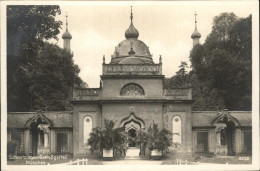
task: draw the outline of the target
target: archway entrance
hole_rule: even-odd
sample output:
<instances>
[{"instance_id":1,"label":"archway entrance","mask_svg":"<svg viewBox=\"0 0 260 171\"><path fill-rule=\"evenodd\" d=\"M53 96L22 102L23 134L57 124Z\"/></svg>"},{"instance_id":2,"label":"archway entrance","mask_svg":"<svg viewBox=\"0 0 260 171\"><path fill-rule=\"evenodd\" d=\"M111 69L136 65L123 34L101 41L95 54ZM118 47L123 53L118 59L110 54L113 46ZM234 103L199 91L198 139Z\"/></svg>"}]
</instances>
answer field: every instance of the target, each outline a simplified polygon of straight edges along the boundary
<instances>
[{"instance_id":1,"label":"archway entrance","mask_svg":"<svg viewBox=\"0 0 260 171\"><path fill-rule=\"evenodd\" d=\"M136 142L135 141L137 134L136 130L132 128L133 129L128 130L129 140L129 145L128 143L129 147L136 147Z\"/></svg>"},{"instance_id":2,"label":"archway entrance","mask_svg":"<svg viewBox=\"0 0 260 171\"><path fill-rule=\"evenodd\" d=\"M132 120L129 121L124 124L125 131L128 133L129 136L128 141L128 146L131 147L136 147L136 140L138 133L139 129L140 131L141 125L141 124L136 121Z\"/></svg>"},{"instance_id":3,"label":"archway entrance","mask_svg":"<svg viewBox=\"0 0 260 171\"><path fill-rule=\"evenodd\" d=\"M28 120L25 125L25 128L29 128L30 130L29 152L29 154L34 155L46 154L50 153L49 144L49 134L50 132L49 127L52 127L53 125L51 121L47 118L40 112L38 112L38 113Z\"/></svg>"},{"instance_id":4,"label":"archway entrance","mask_svg":"<svg viewBox=\"0 0 260 171\"><path fill-rule=\"evenodd\" d=\"M226 127L225 128L221 130L220 135L221 144L222 146L226 145L227 147L227 155L234 155L234 137L235 127L234 127L235 125L233 121L229 120L226 117L224 118L222 123L225 123L226 125Z\"/></svg>"},{"instance_id":5,"label":"archway entrance","mask_svg":"<svg viewBox=\"0 0 260 171\"><path fill-rule=\"evenodd\" d=\"M241 125L235 117L233 117L226 109L221 112L220 112L218 117L213 121L212 125L216 127L215 129L216 133L216 145L215 154L224 155L235 155L237 149L235 147L235 143L239 143L240 142L235 142L235 140L239 141L240 140L236 137L235 139L235 131L238 131L235 129Z\"/></svg>"},{"instance_id":6,"label":"archway entrance","mask_svg":"<svg viewBox=\"0 0 260 171\"><path fill-rule=\"evenodd\" d=\"M48 130L49 125L47 123L42 121L41 118L38 118L37 121L30 124L30 150L32 155L48 154L49 152L49 128Z\"/></svg>"},{"instance_id":7,"label":"archway entrance","mask_svg":"<svg viewBox=\"0 0 260 171\"><path fill-rule=\"evenodd\" d=\"M140 118L136 117L133 111L133 108L130 109L131 112L129 116L125 118L121 121L121 126L125 128L125 132L127 132L129 136L128 139L128 147L126 154L126 159L136 159L140 157L141 154L142 156L141 150L142 152L142 146L141 144L137 144L136 142L138 135L139 131L142 129L144 129L144 121Z\"/></svg>"}]
</instances>

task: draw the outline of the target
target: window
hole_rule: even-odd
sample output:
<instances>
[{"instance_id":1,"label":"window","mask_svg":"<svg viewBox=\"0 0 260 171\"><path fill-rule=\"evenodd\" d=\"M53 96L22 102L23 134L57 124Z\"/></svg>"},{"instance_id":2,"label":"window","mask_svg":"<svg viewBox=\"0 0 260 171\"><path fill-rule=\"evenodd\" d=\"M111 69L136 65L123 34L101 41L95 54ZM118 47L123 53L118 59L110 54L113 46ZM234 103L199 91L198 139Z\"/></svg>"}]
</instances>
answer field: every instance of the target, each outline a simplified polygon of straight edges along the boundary
<instances>
[{"instance_id":1,"label":"window","mask_svg":"<svg viewBox=\"0 0 260 171\"><path fill-rule=\"evenodd\" d=\"M69 136L67 132L59 132L56 134L57 142L56 140L57 146L57 153L68 153L69 151L69 138L68 138Z\"/></svg>"},{"instance_id":2,"label":"window","mask_svg":"<svg viewBox=\"0 0 260 171\"><path fill-rule=\"evenodd\" d=\"M208 132L203 130L204 131L196 131L196 152L208 152Z\"/></svg>"},{"instance_id":3,"label":"window","mask_svg":"<svg viewBox=\"0 0 260 171\"><path fill-rule=\"evenodd\" d=\"M86 145L88 141L89 137L90 139L90 134L92 130L92 124L93 126L92 122L92 118L88 116L84 118L83 123L84 121L83 126L83 130L84 128L83 132L84 136L84 140L83 144L84 144Z\"/></svg>"},{"instance_id":4,"label":"window","mask_svg":"<svg viewBox=\"0 0 260 171\"><path fill-rule=\"evenodd\" d=\"M172 122L172 127L173 139L173 143L180 144L181 144L181 118L178 116L174 116Z\"/></svg>"},{"instance_id":5,"label":"window","mask_svg":"<svg viewBox=\"0 0 260 171\"><path fill-rule=\"evenodd\" d=\"M143 95L145 94L143 88L137 84L132 83L125 85L121 90L120 95L123 96L128 96L139 95Z\"/></svg>"},{"instance_id":6,"label":"window","mask_svg":"<svg viewBox=\"0 0 260 171\"><path fill-rule=\"evenodd\" d=\"M14 152L18 155L20 155L24 154L24 136L23 131L19 130L14 130L8 133L8 141L11 141L12 140L17 142L16 152Z\"/></svg>"},{"instance_id":7,"label":"window","mask_svg":"<svg viewBox=\"0 0 260 171\"><path fill-rule=\"evenodd\" d=\"M244 142L243 152L246 153L251 153L252 151L252 131L244 131L243 136L244 141L243 144Z\"/></svg>"}]
</instances>

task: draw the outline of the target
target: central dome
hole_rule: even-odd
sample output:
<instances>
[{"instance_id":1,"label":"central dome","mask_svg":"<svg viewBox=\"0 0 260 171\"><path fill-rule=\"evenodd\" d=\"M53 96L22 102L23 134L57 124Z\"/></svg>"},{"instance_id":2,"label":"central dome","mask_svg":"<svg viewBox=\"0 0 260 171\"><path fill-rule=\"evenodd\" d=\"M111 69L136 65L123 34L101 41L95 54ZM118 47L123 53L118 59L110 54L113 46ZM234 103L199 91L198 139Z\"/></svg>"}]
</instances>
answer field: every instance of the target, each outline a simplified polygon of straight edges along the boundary
<instances>
[{"instance_id":1,"label":"central dome","mask_svg":"<svg viewBox=\"0 0 260 171\"><path fill-rule=\"evenodd\" d=\"M131 17L130 15L131 22L129 28L125 31L125 35L126 39L119 43L115 49L113 56L112 54L111 64L152 64L154 63L148 47L147 47L145 43L140 40L138 40L139 34L138 30L134 27L132 20L133 20L132 9L131 10Z\"/></svg>"}]
</instances>

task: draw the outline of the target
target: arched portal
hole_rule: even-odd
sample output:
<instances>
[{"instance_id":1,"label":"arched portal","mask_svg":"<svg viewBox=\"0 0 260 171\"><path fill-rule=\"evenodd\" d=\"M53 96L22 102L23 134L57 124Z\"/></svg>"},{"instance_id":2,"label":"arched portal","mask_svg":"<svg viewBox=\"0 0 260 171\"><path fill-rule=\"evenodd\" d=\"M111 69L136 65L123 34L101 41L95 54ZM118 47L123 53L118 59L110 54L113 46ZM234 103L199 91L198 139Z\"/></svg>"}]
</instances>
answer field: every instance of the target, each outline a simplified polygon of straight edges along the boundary
<instances>
[{"instance_id":1,"label":"arched portal","mask_svg":"<svg viewBox=\"0 0 260 171\"><path fill-rule=\"evenodd\" d=\"M240 126L240 124L237 119L230 115L228 111L227 110L223 110L218 117L214 120L212 124L215 126L216 126L217 138L217 144L219 147L217 148L221 148L226 149L225 152L226 155L233 155L235 154L234 150L235 144L235 126Z\"/></svg>"},{"instance_id":2,"label":"arched portal","mask_svg":"<svg viewBox=\"0 0 260 171\"><path fill-rule=\"evenodd\" d=\"M42 114L41 113L37 113L37 114L26 122L25 127L30 129L30 136L29 153L32 155L48 154L50 150L49 149L49 127L53 126L52 125L52 122Z\"/></svg>"},{"instance_id":3,"label":"arched portal","mask_svg":"<svg viewBox=\"0 0 260 171\"><path fill-rule=\"evenodd\" d=\"M49 125L45 122L43 122L39 117L36 122L32 122L30 125L30 141L31 139L30 146L30 151L32 155L48 154L49 152Z\"/></svg>"},{"instance_id":4,"label":"arched portal","mask_svg":"<svg viewBox=\"0 0 260 171\"><path fill-rule=\"evenodd\" d=\"M128 134L129 135L129 139L127 140L129 140L128 145L130 147L136 147L135 139L136 139L138 132L141 128L141 124L137 121L133 120L129 120L131 121L125 122L124 126L125 130Z\"/></svg>"}]
</instances>

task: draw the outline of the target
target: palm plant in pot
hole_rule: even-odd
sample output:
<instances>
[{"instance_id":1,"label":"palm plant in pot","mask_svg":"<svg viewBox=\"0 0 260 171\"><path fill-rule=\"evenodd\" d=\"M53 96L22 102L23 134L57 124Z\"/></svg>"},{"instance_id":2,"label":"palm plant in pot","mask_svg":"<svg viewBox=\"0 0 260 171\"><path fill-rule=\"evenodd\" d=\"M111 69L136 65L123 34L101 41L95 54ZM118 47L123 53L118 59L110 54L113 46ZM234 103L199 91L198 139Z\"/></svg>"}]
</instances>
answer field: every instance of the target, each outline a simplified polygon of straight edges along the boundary
<instances>
[{"instance_id":1,"label":"palm plant in pot","mask_svg":"<svg viewBox=\"0 0 260 171\"><path fill-rule=\"evenodd\" d=\"M157 124L154 123L149 127L148 132L148 148L151 152L151 157L159 157L161 158L166 150L170 147L172 143L171 138L172 134L171 131L168 130L164 128L160 130Z\"/></svg>"},{"instance_id":2,"label":"palm plant in pot","mask_svg":"<svg viewBox=\"0 0 260 171\"><path fill-rule=\"evenodd\" d=\"M98 128L93 128L91 134L90 132L90 137L88 140L88 144L90 147L91 152L94 153L94 151L98 151L103 154L103 158L113 158L113 160L115 156L115 152L119 150L121 156L124 150L125 152L127 140L127 135L125 132L123 127L115 128L115 123L114 121L105 119L104 122L104 128L96 127Z\"/></svg>"}]
</instances>

